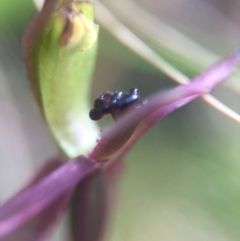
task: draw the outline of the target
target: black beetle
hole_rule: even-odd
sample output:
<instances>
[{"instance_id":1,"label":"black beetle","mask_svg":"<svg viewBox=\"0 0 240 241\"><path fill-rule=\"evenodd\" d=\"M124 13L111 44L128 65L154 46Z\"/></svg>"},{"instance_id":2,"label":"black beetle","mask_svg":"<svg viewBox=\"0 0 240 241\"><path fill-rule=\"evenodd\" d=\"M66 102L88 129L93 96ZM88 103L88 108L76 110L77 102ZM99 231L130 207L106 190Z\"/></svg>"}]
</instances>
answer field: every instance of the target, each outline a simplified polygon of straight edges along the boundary
<instances>
[{"instance_id":1,"label":"black beetle","mask_svg":"<svg viewBox=\"0 0 240 241\"><path fill-rule=\"evenodd\" d=\"M111 111L115 110L119 108L123 108L126 107L139 99L139 93L137 88L133 88L128 92L130 93L123 93L122 91L118 91L112 92L108 91L100 94L99 98L94 101L94 107L89 113L90 120L91 119L95 121L100 119L105 115L111 113Z\"/></svg>"}]
</instances>

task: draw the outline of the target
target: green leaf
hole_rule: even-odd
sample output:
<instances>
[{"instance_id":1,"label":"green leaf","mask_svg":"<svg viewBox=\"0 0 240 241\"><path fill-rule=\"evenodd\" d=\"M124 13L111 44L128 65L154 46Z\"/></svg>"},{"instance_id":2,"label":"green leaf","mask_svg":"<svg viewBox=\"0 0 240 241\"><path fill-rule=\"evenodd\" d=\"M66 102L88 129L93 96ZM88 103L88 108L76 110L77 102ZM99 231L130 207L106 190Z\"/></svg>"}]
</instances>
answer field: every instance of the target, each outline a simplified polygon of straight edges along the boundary
<instances>
[{"instance_id":1,"label":"green leaf","mask_svg":"<svg viewBox=\"0 0 240 241\"><path fill-rule=\"evenodd\" d=\"M91 76L93 72L97 48L98 31L98 27L93 21L94 6L87 2L71 4L48 0L25 34L23 45L27 68L33 91L42 113L57 144L67 157L73 157L88 152L96 142L98 133L98 129L95 123L89 120L88 114L89 110L89 100L91 84Z\"/></svg>"}]
</instances>

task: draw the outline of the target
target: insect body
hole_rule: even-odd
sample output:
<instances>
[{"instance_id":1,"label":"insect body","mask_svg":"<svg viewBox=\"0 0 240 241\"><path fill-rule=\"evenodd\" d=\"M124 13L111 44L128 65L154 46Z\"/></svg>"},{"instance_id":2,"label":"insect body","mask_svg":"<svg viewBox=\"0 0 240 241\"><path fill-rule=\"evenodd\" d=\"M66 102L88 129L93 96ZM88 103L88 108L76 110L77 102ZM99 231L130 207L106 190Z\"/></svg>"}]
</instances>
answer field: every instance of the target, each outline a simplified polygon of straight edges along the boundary
<instances>
[{"instance_id":1,"label":"insect body","mask_svg":"<svg viewBox=\"0 0 240 241\"><path fill-rule=\"evenodd\" d=\"M95 120L95 121L101 119L103 116L112 112L115 110L124 108L128 106L139 99L139 95L138 90L137 88L133 88L128 92L130 93L124 93L121 91L112 92L108 91L101 94L100 94L99 98L94 101L94 108L89 112L90 119Z\"/></svg>"}]
</instances>

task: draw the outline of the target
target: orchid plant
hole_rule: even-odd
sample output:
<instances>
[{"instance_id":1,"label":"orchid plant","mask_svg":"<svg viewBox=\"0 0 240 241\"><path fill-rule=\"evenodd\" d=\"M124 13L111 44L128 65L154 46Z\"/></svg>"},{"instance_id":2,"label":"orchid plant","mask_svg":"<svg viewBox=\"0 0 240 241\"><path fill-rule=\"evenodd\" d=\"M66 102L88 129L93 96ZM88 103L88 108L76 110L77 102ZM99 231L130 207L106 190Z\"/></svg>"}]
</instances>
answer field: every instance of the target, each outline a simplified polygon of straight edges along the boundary
<instances>
[{"instance_id":1,"label":"orchid plant","mask_svg":"<svg viewBox=\"0 0 240 241\"><path fill-rule=\"evenodd\" d=\"M228 78L234 71L240 62L240 53L238 49L193 79L173 89L158 92L134 104L130 104L125 108L112 108L109 113L114 117L115 123L100 133L99 126L89 118L88 114L91 108L89 103L91 84L91 76L93 72L97 48L99 26L94 21L94 4L85 1L59 0L46 0L42 9L34 19L26 31L23 41L23 53L32 90L40 111L53 138L59 150L59 154L54 158L45 162L42 168L36 174L26 187L21 190L0 207L0 240L22 240L27 241L46 240L57 221L63 212L70 210L70 223L72 240L97 241L104 237L104 230L112 203L109 198L114 195L115 190L114 186L119 174L123 160L128 152L144 133L170 113L197 98L203 96L207 99L207 95L214 88ZM136 46L140 43L136 42Z\"/></svg>"}]
</instances>

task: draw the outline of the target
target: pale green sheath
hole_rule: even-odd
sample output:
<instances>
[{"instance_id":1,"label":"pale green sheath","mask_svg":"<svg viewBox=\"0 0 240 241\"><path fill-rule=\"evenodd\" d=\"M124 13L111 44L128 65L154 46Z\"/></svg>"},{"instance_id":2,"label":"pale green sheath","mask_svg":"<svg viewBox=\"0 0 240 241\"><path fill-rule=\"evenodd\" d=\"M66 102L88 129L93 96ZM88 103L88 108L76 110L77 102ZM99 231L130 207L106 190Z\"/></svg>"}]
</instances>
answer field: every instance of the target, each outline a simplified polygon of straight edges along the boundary
<instances>
[{"instance_id":1,"label":"pale green sheath","mask_svg":"<svg viewBox=\"0 0 240 241\"><path fill-rule=\"evenodd\" d=\"M91 3L76 3L66 6L59 6L48 22L48 24L42 32L40 38L34 46L32 53L29 54L32 59L35 58L31 64L26 64L36 71L30 77L31 81L38 81L32 85L43 115L57 144L67 157L72 158L82 154L86 154L92 148L96 141L99 132L96 124L89 119L89 100L91 84L91 77L93 70L97 49L98 27L93 21L94 8Z\"/></svg>"}]
</instances>

